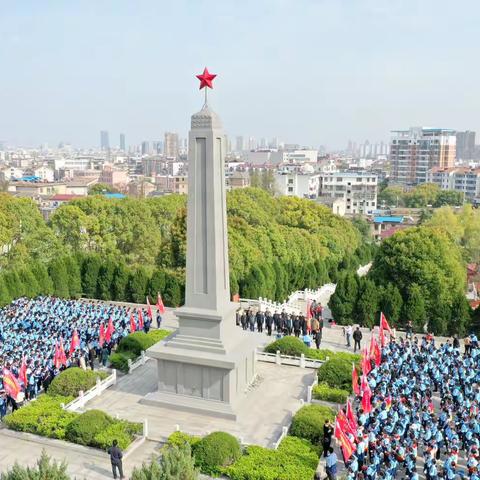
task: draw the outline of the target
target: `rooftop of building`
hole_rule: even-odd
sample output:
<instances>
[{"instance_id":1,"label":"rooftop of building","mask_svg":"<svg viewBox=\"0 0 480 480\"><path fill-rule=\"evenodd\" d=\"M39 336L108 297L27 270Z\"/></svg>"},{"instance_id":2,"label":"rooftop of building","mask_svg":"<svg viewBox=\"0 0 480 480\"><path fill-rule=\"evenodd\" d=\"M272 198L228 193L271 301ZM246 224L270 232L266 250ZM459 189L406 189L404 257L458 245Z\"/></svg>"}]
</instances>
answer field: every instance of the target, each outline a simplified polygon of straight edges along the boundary
<instances>
[{"instance_id":1,"label":"rooftop of building","mask_svg":"<svg viewBox=\"0 0 480 480\"><path fill-rule=\"evenodd\" d=\"M126 195L121 193L104 193L103 196L110 199L122 199L126 198Z\"/></svg>"},{"instance_id":2,"label":"rooftop of building","mask_svg":"<svg viewBox=\"0 0 480 480\"><path fill-rule=\"evenodd\" d=\"M85 198L84 196L72 194L56 194L49 198L49 200L54 201L68 201L76 199Z\"/></svg>"},{"instance_id":3,"label":"rooftop of building","mask_svg":"<svg viewBox=\"0 0 480 480\"><path fill-rule=\"evenodd\" d=\"M429 171L432 173L471 173L480 174L480 167L460 167L462 166L454 167L440 167L436 166L438 167L434 167Z\"/></svg>"},{"instance_id":4,"label":"rooftop of building","mask_svg":"<svg viewBox=\"0 0 480 480\"><path fill-rule=\"evenodd\" d=\"M377 216L373 218L374 223L402 223L404 218L403 216Z\"/></svg>"}]
</instances>

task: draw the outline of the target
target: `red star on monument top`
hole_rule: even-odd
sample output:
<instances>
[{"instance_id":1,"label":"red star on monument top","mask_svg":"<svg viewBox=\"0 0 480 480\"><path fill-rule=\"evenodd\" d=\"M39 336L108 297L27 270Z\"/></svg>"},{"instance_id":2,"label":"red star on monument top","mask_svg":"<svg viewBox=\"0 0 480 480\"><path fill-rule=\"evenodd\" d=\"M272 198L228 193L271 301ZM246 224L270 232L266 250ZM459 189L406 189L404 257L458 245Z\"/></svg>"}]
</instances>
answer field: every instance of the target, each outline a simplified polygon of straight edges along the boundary
<instances>
[{"instance_id":1,"label":"red star on monument top","mask_svg":"<svg viewBox=\"0 0 480 480\"><path fill-rule=\"evenodd\" d=\"M196 76L200 81L200 85L199 89L202 89L206 87L213 89L213 79L218 75L209 73L208 69L206 67L201 75L196 75Z\"/></svg>"}]
</instances>

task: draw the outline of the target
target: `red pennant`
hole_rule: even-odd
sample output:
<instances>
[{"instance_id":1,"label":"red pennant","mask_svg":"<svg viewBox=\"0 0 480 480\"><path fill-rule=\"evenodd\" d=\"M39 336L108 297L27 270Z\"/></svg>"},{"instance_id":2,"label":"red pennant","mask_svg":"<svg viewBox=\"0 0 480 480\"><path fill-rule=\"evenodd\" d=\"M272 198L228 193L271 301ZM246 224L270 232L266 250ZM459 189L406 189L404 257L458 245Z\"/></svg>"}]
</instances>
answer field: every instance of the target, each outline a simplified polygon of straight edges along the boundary
<instances>
[{"instance_id":1,"label":"red pennant","mask_svg":"<svg viewBox=\"0 0 480 480\"><path fill-rule=\"evenodd\" d=\"M21 391L20 385L17 379L12 372L11 372L6 368L4 368L2 373L3 381L3 385L5 390L8 395L14 399L16 399Z\"/></svg>"},{"instance_id":2,"label":"red pennant","mask_svg":"<svg viewBox=\"0 0 480 480\"><path fill-rule=\"evenodd\" d=\"M71 341L69 352L69 356L71 356L75 350L76 348L80 346L80 340L78 334L76 330L74 330Z\"/></svg>"},{"instance_id":3,"label":"red pennant","mask_svg":"<svg viewBox=\"0 0 480 480\"><path fill-rule=\"evenodd\" d=\"M360 389L358 381L359 380L357 371L354 363L352 363L352 389L355 395L358 396L360 395Z\"/></svg>"},{"instance_id":4,"label":"red pennant","mask_svg":"<svg viewBox=\"0 0 480 480\"><path fill-rule=\"evenodd\" d=\"M138 328L139 330L143 330L144 326L143 314L141 309L139 307L138 312Z\"/></svg>"},{"instance_id":5,"label":"red pennant","mask_svg":"<svg viewBox=\"0 0 480 480\"><path fill-rule=\"evenodd\" d=\"M19 371L19 375L18 377L20 381L22 381L25 387L27 386L27 367L25 359L25 357L22 357L22 361L21 366Z\"/></svg>"},{"instance_id":6,"label":"red pennant","mask_svg":"<svg viewBox=\"0 0 480 480\"><path fill-rule=\"evenodd\" d=\"M355 448L353 443L348 437L339 424L338 419L335 423L335 428L334 433L335 437L340 443L345 461L348 461L354 452Z\"/></svg>"},{"instance_id":7,"label":"red pennant","mask_svg":"<svg viewBox=\"0 0 480 480\"><path fill-rule=\"evenodd\" d=\"M134 315L135 314L131 313L130 320L130 332L133 333L136 331L136 325Z\"/></svg>"},{"instance_id":8,"label":"red pennant","mask_svg":"<svg viewBox=\"0 0 480 480\"><path fill-rule=\"evenodd\" d=\"M148 295L147 298L146 297L148 307L147 310L147 314L151 321L153 320L153 313L149 299Z\"/></svg>"},{"instance_id":9,"label":"red pennant","mask_svg":"<svg viewBox=\"0 0 480 480\"><path fill-rule=\"evenodd\" d=\"M165 313L165 309L162 298L160 293L158 293L157 300L157 305L156 305L158 310L160 314L164 314Z\"/></svg>"},{"instance_id":10,"label":"red pennant","mask_svg":"<svg viewBox=\"0 0 480 480\"><path fill-rule=\"evenodd\" d=\"M110 342L113 334L115 330L113 323L112 318L110 318L109 321L105 334L105 340L108 342Z\"/></svg>"}]
</instances>

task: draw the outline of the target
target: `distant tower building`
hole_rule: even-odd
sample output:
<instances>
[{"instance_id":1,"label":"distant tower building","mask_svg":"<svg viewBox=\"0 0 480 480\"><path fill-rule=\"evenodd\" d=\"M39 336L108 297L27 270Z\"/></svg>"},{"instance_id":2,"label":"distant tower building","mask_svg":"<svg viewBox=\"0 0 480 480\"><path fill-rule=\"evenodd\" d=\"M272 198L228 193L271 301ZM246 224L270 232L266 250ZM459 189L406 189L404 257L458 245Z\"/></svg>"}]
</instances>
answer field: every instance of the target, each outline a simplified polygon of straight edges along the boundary
<instances>
[{"instance_id":1,"label":"distant tower building","mask_svg":"<svg viewBox=\"0 0 480 480\"><path fill-rule=\"evenodd\" d=\"M269 145L270 148L276 149L278 148L279 142L277 137L273 137Z\"/></svg>"},{"instance_id":2,"label":"distant tower building","mask_svg":"<svg viewBox=\"0 0 480 480\"><path fill-rule=\"evenodd\" d=\"M146 155L150 154L150 146L148 141L143 141L141 145L141 149L142 155Z\"/></svg>"},{"instance_id":3,"label":"distant tower building","mask_svg":"<svg viewBox=\"0 0 480 480\"><path fill-rule=\"evenodd\" d=\"M101 150L109 150L110 148L109 139L109 135L108 131L101 131L100 134L100 144Z\"/></svg>"},{"instance_id":4,"label":"distant tower building","mask_svg":"<svg viewBox=\"0 0 480 480\"><path fill-rule=\"evenodd\" d=\"M426 182L427 175L427 171L435 167L444 168L449 168L454 166L456 153L456 132L448 129L434 128L413 127L408 130L393 131L390 148L390 160L392 168L392 180L398 183L405 184L416 184Z\"/></svg>"},{"instance_id":5,"label":"distant tower building","mask_svg":"<svg viewBox=\"0 0 480 480\"><path fill-rule=\"evenodd\" d=\"M170 157L178 157L179 149L179 141L178 134L176 133L166 132L165 134L164 151L165 156Z\"/></svg>"},{"instance_id":6,"label":"distant tower building","mask_svg":"<svg viewBox=\"0 0 480 480\"><path fill-rule=\"evenodd\" d=\"M162 154L163 152L163 141L159 141L161 140L157 141L153 141L152 144L152 150L153 154Z\"/></svg>"},{"instance_id":7,"label":"distant tower building","mask_svg":"<svg viewBox=\"0 0 480 480\"><path fill-rule=\"evenodd\" d=\"M464 131L462 132L456 132L456 156L457 160L471 160L475 158L475 141L476 133L473 131Z\"/></svg>"},{"instance_id":8,"label":"distant tower building","mask_svg":"<svg viewBox=\"0 0 480 480\"><path fill-rule=\"evenodd\" d=\"M236 151L239 152L243 151L245 146L244 144L244 140L243 136L237 136L236 139Z\"/></svg>"},{"instance_id":9,"label":"distant tower building","mask_svg":"<svg viewBox=\"0 0 480 480\"><path fill-rule=\"evenodd\" d=\"M125 136L125 134L121 133L120 136L120 150L124 152L126 151Z\"/></svg>"},{"instance_id":10,"label":"distant tower building","mask_svg":"<svg viewBox=\"0 0 480 480\"><path fill-rule=\"evenodd\" d=\"M257 147L257 143L255 138L253 137L249 137L248 145L248 149L251 150L255 150Z\"/></svg>"}]
</instances>

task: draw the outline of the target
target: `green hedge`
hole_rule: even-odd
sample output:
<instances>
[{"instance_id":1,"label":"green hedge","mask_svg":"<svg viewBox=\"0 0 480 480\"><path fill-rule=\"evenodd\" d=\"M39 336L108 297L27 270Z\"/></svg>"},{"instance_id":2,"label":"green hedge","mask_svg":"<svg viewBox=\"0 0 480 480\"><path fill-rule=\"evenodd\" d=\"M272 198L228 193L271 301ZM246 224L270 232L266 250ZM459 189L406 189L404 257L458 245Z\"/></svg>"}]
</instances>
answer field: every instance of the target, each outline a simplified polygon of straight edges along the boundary
<instances>
[{"instance_id":1,"label":"green hedge","mask_svg":"<svg viewBox=\"0 0 480 480\"><path fill-rule=\"evenodd\" d=\"M68 404L74 397L64 397L58 396L40 395L37 400L33 401L12 413L4 418L7 427L13 430L32 433L51 438L64 439L67 426L72 420L76 418L77 414L62 409L61 403Z\"/></svg>"},{"instance_id":2,"label":"green hedge","mask_svg":"<svg viewBox=\"0 0 480 480\"><path fill-rule=\"evenodd\" d=\"M341 389L334 388L325 383L317 385L313 388L313 398L324 401L343 404L345 403L350 393L349 391Z\"/></svg>"},{"instance_id":3,"label":"green hedge","mask_svg":"<svg viewBox=\"0 0 480 480\"><path fill-rule=\"evenodd\" d=\"M193 452L196 466L200 468L201 472L210 475L216 475L221 473L223 468L235 463L242 455L241 447L239 441L231 435L225 432L214 432L202 438L194 447Z\"/></svg>"},{"instance_id":4,"label":"green hedge","mask_svg":"<svg viewBox=\"0 0 480 480\"><path fill-rule=\"evenodd\" d=\"M279 350L282 355L300 356L303 352L306 356L310 350L299 338L291 336L286 336L282 338L271 343L264 348L267 353L275 353Z\"/></svg>"},{"instance_id":5,"label":"green hedge","mask_svg":"<svg viewBox=\"0 0 480 480\"><path fill-rule=\"evenodd\" d=\"M131 352L138 356L144 351L159 341L163 338L169 335L172 332L165 330L152 330L147 334L142 331L135 332L121 339L117 351L120 352Z\"/></svg>"},{"instance_id":6,"label":"green hedge","mask_svg":"<svg viewBox=\"0 0 480 480\"><path fill-rule=\"evenodd\" d=\"M248 446L245 453L236 463L222 470L232 480L312 480L316 470L318 462L318 455L316 450L308 441L293 437L286 437L280 444L278 450L272 450L257 446Z\"/></svg>"},{"instance_id":7,"label":"green hedge","mask_svg":"<svg viewBox=\"0 0 480 480\"><path fill-rule=\"evenodd\" d=\"M80 390L84 391L84 392L95 386L97 378L104 379L109 375L107 373L98 371L96 372L89 370L84 371L83 369L76 367L72 367L63 371L58 375L54 379L50 385L48 391L48 395L55 396L70 396L77 397Z\"/></svg>"},{"instance_id":8,"label":"green hedge","mask_svg":"<svg viewBox=\"0 0 480 480\"><path fill-rule=\"evenodd\" d=\"M351 391L352 373L352 363L349 361L342 358L334 357L334 358L324 363L318 370L318 379L319 383L325 383L334 388L338 388Z\"/></svg>"},{"instance_id":9,"label":"green hedge","mask_svg":"<svg viewBox=\"0 0 480 480\"><path fill-rule=\"evenodd\" d=\"M114 352L109 356L109 360L111 367L126 373L128 372L128 359L133 361L138 357L134 353L130 352Z\"/></svg>"},{"instance_id":10,"label":"green hedge","mask_svg":"<svg viewBox=\"0 0 480 480\"><path fill-rule=\"evenodd\" d=\"M314 404L302 407L294 416L290 428L290 435L308 440L313 444L316 445L320 444L323 438L323 428L324 424L327 419L333 420L335 417L335 411L328 407Z\"/></svg>"},{"instance_id":11,"label":"green hedge","mask_svg":"<svg viewBox=\"0 0 480 480\"><path fill-rule=\"evenodd\" d=\"M61 409L61 403L65 404L71 401L74 397L51 396L44 394L39 396L37 400L32 401L4 418L7 427L13 430L31 433L51 438L66 440L76 443L104 449L112 444L113 439L117 439L121 448L125 449L134 440L134 435L141 432L141 424L133 423L114 419L103 412L98 410L91 410L81 414Z\"/></svg>"},{"instance_id":12,"label":"green hedge","mask_svg":"<svg viewBox=\"0 0 480 480\"><path fill-rule=\"evenodd\" d=\"M180 447L187 443L193 448L201 439L201 437L195 436L190 435L186 433L180 431L176 431L169 436L167 442L168 445L174 445Z\"/></svg>"}]
</instances>

